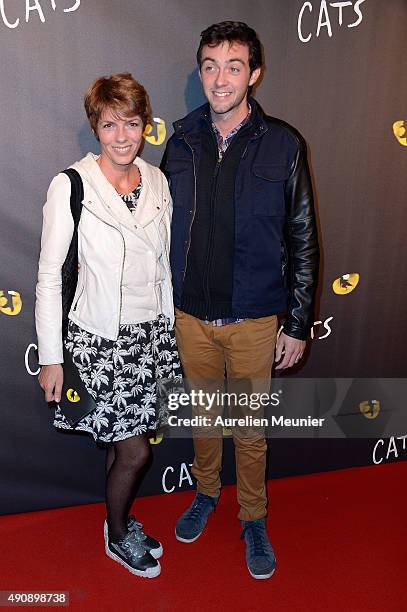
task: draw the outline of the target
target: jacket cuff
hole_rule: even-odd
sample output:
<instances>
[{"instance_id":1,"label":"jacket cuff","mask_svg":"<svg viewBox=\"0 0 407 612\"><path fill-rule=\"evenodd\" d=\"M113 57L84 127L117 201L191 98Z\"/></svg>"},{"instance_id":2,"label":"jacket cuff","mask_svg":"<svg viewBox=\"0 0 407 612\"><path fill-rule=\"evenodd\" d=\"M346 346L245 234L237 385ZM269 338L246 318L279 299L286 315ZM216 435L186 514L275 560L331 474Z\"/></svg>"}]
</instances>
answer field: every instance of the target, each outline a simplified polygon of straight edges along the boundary
<instances>
[{"instance_id":1,"label":"jacket cuff","mask_svg":"<svg viewBox=\"0 0 407 612\"><path fill-rule=\"evenodd\" d=\"M53 353L47 352L42 352L39 348L39 365L42 366L48 365L63 364L64 361L63 356L63 352L59 350Z\"/></svg>"},{"instance_id":2,"label":"jacket cuff","mask_svg":"<svg viewBox=\"0 0 407 612\"><path fill-rule=\"evenodd\" d=\"M307 341L307 330L303 330L305 329L297 324L299 323L288 320L283 323L283 331L286 335L297 339Z\"/></svg>"}]
</instances>

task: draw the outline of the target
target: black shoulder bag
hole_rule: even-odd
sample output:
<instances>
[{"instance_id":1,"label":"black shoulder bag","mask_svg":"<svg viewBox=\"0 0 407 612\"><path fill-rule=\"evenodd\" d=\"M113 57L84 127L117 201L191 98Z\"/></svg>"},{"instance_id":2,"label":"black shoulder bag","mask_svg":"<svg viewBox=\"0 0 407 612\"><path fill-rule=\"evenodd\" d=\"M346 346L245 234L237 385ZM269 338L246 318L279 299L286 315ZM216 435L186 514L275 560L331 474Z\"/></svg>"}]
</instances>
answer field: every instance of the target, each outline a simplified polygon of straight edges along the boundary
<instances>
[{"instance_id":1,"label":"black shoulder bag","mask_svg":"<svg viewBox=\"0 0 407 612\"><path fill-rule=\"evenodd\" d=\"M63 171L69 178L71 182L70 206L74 224L74 230L70 246L64 263L62 267L62 331L64 340L68 329L68 317L75 293L78 279L78 228L82 210L82 202L84 195L82 180L80 174L75 170L70 168ZM75 426L78 422L97 407L93 398L89 395L69 352L64 345L63 350L64 365L63 363L64 381L59 406L63 415L71 426Z\"/></svg>"}]
</instances>

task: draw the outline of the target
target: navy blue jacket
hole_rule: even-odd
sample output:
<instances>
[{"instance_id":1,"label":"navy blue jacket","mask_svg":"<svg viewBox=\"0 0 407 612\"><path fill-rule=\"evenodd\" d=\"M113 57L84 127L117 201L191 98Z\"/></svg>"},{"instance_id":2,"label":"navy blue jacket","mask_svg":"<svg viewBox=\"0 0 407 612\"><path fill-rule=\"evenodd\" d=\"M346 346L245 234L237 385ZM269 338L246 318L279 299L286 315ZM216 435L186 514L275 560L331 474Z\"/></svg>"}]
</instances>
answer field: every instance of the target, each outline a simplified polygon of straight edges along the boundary
<instances>
[{"instance_id":1,"label":"navy blue jacket","mask_svg":"<svg viewBox=\"0 0 407 612\"><path fill-rule=\"evenodd\" d=\"M234 318L256 318L286 312L284 330L287 335L304 340L313 322L314 297L318 275L319 253L311 182L306 154L306 145L301 135L285 122L265 115L259 104L250 97L253 115L254 131L241 157L235 179L235 246L232 307ZM196 204L196 175L200 159L200 136L203 124L210 116L209 104L205 104L174 124L174 133L168 142L161 166L168 180L173 201L172 236L170 259L172 269L175 306L180 307Z\"/></svg>"}]
</instances>

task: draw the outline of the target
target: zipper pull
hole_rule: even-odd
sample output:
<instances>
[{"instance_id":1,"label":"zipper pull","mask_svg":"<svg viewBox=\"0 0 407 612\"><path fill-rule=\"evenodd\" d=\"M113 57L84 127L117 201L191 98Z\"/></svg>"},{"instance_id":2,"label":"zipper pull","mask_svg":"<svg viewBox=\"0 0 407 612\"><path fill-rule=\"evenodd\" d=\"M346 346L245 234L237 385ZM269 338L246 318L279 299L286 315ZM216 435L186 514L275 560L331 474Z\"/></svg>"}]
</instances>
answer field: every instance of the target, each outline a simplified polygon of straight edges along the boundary
<instances>
[{"instance_id":1,"label":"zipper pull","mask_svg":"<svg viewBox=\"0 0 407 612\"><path fill-rule=\"evenodd\" d=\"M218 160L216 163L215 169L213 174L213 178L216 178L217 174L218 174L221 162L221 160Z\"/></svg>"}]
</instances>

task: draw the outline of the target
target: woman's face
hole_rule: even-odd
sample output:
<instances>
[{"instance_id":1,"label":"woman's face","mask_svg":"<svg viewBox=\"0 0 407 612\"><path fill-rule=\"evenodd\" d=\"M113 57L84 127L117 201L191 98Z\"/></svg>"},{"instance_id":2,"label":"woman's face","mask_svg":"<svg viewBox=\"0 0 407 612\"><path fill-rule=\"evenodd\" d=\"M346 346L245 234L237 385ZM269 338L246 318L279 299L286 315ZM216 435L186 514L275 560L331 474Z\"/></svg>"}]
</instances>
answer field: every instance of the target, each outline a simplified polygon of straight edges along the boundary
<instances>
[{"instance_id":1,"label":"woman's face","mask_svg":"<svg viewBox=\"0 0 407 612\"><path fill-rule=\"evenodd\" d=\"M136 156L142 142L143 132L143 124L141 118L137 115L133 117L120 117L106 108L102 113L97 126L97 135L99 139L101 148L101 157L103 161L114 167L122 167L132 164Z\"/></svg>"}]
</instances>

